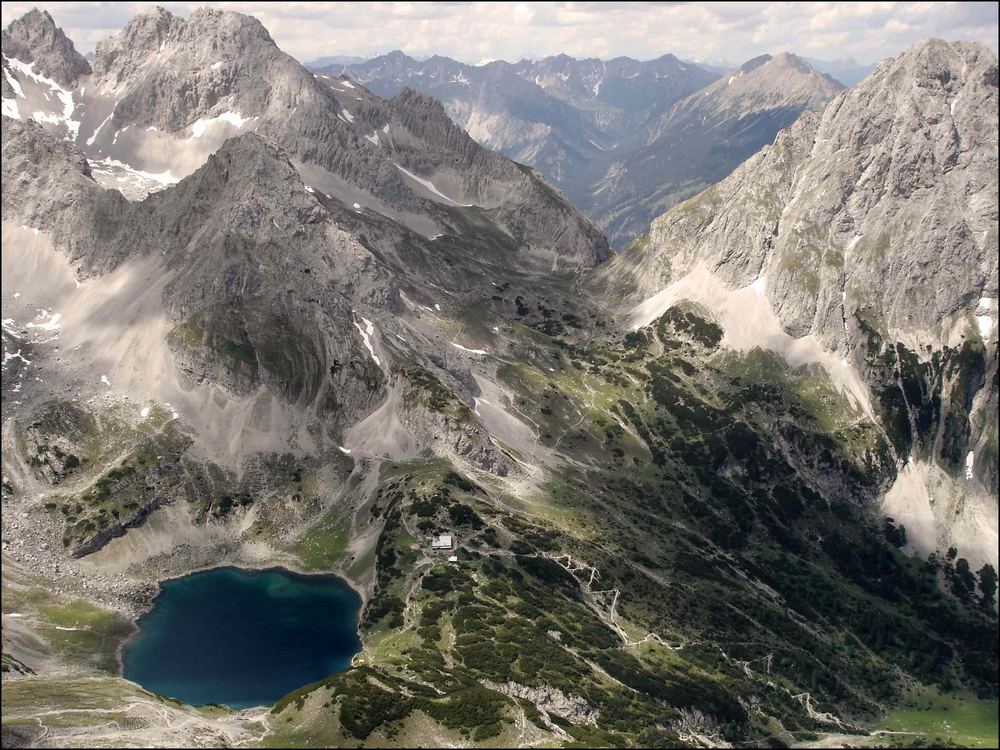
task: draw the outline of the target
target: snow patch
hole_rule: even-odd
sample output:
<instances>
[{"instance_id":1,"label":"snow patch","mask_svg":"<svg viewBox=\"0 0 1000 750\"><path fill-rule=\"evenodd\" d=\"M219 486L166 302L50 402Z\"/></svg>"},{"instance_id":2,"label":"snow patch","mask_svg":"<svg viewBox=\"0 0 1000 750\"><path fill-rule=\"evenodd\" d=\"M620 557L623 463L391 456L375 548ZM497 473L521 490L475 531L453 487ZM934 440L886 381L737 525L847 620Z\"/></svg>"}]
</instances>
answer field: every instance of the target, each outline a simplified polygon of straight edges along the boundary
<instances>
[{"instance_id":1,"label":"snow patch","mask_svg":"<svg viewBox=\"0 0 1000 750\"><path fill-rule=\"evenodd\" d=\"M371 337L374 332L374 324L366 318L362 317L364 327L356 321L353 322L361 335L365 346L369 352L370 356L377 366L382 367L378 357L375 353L371 341Z\"/></svg>"},{"instance_id":2,"label":"snow patch","mask_svg":"<svg viewBox=\"0 0 1000 750\"><path fill-rule=\"evenodd\" d=\"M92 166L104 167L104 171L115 169L121 169L134 176L153 181L165 186L175 184L180 181L180 178L175 176L168 170L161 173L151 173L135 169L129 165L109 157L101 160L96 160L91 162Z\"/></svg>"},{"instance_id":3,"label":"snow patch","mask_svg":"<svg viewBox=\"0 0 1000 750\"><path fill-rule=\"evenodd\" d=\"M38 310L38 316L43 321L39 323L32 322L27 324L26 328L37 328L41 330L52 332L59 331L61 328L59 321L62 317L60 313L53 314L47 310Z\"/></svg>"},{"instance_id":4,"label":"snow patch","mask_svg":"<svg viewBox=\"0 0 1000 750\"><path fill-rule=\"evenodd\" d=\"M980 335L984 341L988 340L996 324L998 304L998 298L993 298L983 297L979 299L978 305L974 319L978 328Z\"/></svg>"},{"instance_id":5,"label":"snow patch","mask_svg":"<svg viewBox=\"0 0 1000 750\"><path fill-rule=\"evenodd\" d=\"M112 119L114 115L114 111L112 111L98 126L94 131L92 135L88 138L86 142L88 146L93 145L96 139L100 132L107 123Z\"/></svg>"},{"instance_id":6,"label":"snow patch","mask_svg":"<svg viewBox=\"0 0 1000 750\"><path fill-rule=\"evenodd\" d=\"M72 93L64 89L56 82L34 71L34 63L28 65L17 59L8 58L4 54L4 58L11 67L31 79L49 88L56 96L63 105L62 115L51 115L39 112L34 113L32 117L37 121L55 124L64 124L69 132L70 140L75 140L79 133L80 121L71 120L75 110L75 105Z\"/></svg>"},{"instance_id":7,"label":"snow patch","mask_svg":"<svg viewBox=\"0 0 1000 750\"><path fill-rule=\"evenodd\" d=\"M470 349L463 346L455 342L450 342L452 346L462 351L473 354L480 355L484 355L488 353L486 350L476 349Z\"/></svg>"},{"instance_id":8,"label":"snow patch","mask_svg":"<svg viewBox=\"0 0 1000 750\"><path fill-rule=\"evenodd\" d=\"M192 134L191 138L199 138L203 136L207 128L218 123L224 122L240 128L253 118L245 118L236 112L225 112L215 117L209 118L201 118L191 125L190 128Z\"/></svg>"},{"instance_id":9,"label":"snow patch","mask_svg":"<svg viewBox=\"0 0 1000 750\"><path fill-rule=\"evenodd\" d=\"M993 317L986 315L981 316L975 316L975 320L981 337L984 341L988 339L992 331L994 324Z\"/></svg>"},{"instance_id":10,"label":"snow patch","mask_svg":"<svg viewBox=\"0 0 1000 750\"><path fill-rule=\"evenodd\" d=\"M19 82L15 78L11 76L9 71L7 68L3 68L4 76L15 93L16 97L24 97L24 94Z\"/></svg>"},{"instance_id":11,"label":"snow patch","mask_svg":"<svg viewBox=\"0 0 1000 750\"><path fill-rule=\"evenodd\" d=\"M420 177L405 169L397 163L393 162L397 169L405 175L417 182L437 196L456 206L470 206L473 204L462 204L449 197L443 193L429 180Z\"/></svg>"},{"instance_id":12,"label":"snow patch","mask_svg":"<svg viewBox=\"0 0 1000 750\"><path fill-rule=\"evenodd\" d=\"M965 463L965 476L967 480L972 480L974 476L974 463L975 459L974 452L970 450L967 455Z\"/></svg>"},{"instance_id":13,"label":"snow patch","mask_svg":"<svg viewBox=\"0 0 1000 750\"><path fill-rule=\"evenodd\" d=\"M20 359L24 365L30 365L31 361L26 359L23 355L21 349L19 349L13 353L4 351L3 361L2 365L5 370L10 360L15 359Z\"/></svg>"}]
</instances>

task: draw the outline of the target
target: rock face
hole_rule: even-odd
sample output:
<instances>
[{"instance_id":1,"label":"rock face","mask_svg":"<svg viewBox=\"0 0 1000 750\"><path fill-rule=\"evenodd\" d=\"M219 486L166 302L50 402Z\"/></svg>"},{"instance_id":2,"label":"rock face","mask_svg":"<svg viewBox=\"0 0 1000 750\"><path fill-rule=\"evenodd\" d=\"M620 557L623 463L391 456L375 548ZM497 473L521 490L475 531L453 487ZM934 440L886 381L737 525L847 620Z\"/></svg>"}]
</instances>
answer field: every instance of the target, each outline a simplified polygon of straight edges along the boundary
<instances>
[{"instance_id":1,"label":"rock face","mask_svg":"<svg viewBox=\"0 0 1000 750\"><path fill-rule=\"evenodd\" d=\"M547 687L530 687L511 682L497 687L498 690L506 695L531 701L535 705L547 714L554 715L574 724L589 724L596 725L599 718L599 713L583 699L577 696L568 696L558 689Z\"/></svg>"},{"instance_id":2,"label":"rock face","mask_svg":"<svg viewBox=\"0 0 1000 750\"><path fill-rule=\"evenodd\" d=\"M206 357L220 384L243 396L263 383L270 383L291 401L313 402L329 387L324 374L334 359L350 363L358 371L343 383L340 423L352 422L370 407L381 375L371 369L361 341L351 330L352 303L385 306L394 292L390 280L368 251L330 225L328 213L303 185L294 167L274 145L251 133L228 141L204 166L172 190L155 194L139 204L125 201L118 192L101 189L89 176L85 159L68 143L52 138L33 122L12 122L4 130L4 186L22 185L24 190L4 189L4 212L48 233L85 274L108 273L134 257L156 252L170 276L162 296L163 307L177 326L168 339L197 380L207 376L193 362ZM294 294L287 293L288 278L298 279ZM69 205L54 196L73 196Z\"/></svg>"},{"instance_id":3,"label":"rock face","mask_svg":"<svg viewBox=\"0 0 1000 750\"><path fill-rule=\"evenodd\" d=\"M268 136L298 161L314 165L331 175L341 198L351 206L356 196L366 196L365 205L375 202L392 215L434 213L436 203L479 206L496 211L500 225L524 239L525 261L541 268L590 266L607 256L605 239L559 196L509 161L482 148L451 123L436 101L405 92L388 103L359 89L316 78L294 60L279 50L256 18L201 8L186 21L161 10L136 17L121 33L99 46L94 64L97 89L117 100L104 136L129 128L154 128L170 133L195 135L221 121ZM563 221L553 224L550 203L562 214ZM428 194L420 180L433 186Z\"/></svg>"},{"instance_id":4,"label":"rock face","mask_svg":"<svg viewBox=\"0 0 1000 750\"><path fill-rule=\"evenodd\" d=\"M764 56L751 61L722 77L669 55L643 62L621 57L610 61L574 59L565 55L514 64L499 61L473 67L439 56L420 63L397 51L361 64L330 65L318 72L332 76L345 75L386 97L412 86L441 99L450 117L481 143L538 169L605 230L614 245L621 245L646 232L652 217L726 175L807 109L821 109L843 86L793 55Z\"/></svg>"},{"instance_id":5,"label":"rock face","mask_svg":"<svg viewBox=\"0 0 1000 750\"><path fill-rule=\"evenodd\" d=\"M844 87L828 76L817 72L806 61L787 52L775 56L765 55L749 61L712 84L674 104L645 129L635 150L614 162L597 185L592 214L613 238L628 238L644 234L651 220L664 210L729 175L736 166L774 140L775 134L795 121L805 111L820 111Z\"/></svg>"},{"instance_id":6,"label":"rock face","mask_svg":"<svg viewBox=\"0 0 1000 750\"><path fill-rule=\"evenodd\" d=\"M652 227L652 252L675 279L703 261L734 287L766 278L768 296L789 333L797 337L812 332L834 349L842 349L850 335L843 324L859 309L871 309L886 330L899 337L925 332L931 342L946 343L955 314L977 309L980 298L996 298L997 130L991 114L997 109L996 58L979 45L928 41L883 64L866 82L842 94L821 114L808 114L724 182L659 218Z\"/></svg>"},{"instance_id":7,"label":"rock face","mask_svg":"<svg viewBox=\"0 0 1000 750\"><path fill-rule=\"evenodd\" d=\"M20 111L27 98L15 95L13 115L3 121L4 220L42 236L67 258L76 287L115 276L134 286L137 274L153 273L156 283L114 295L137 295L150 326L144 358L131 345L115 365L114 382L159 361L159 372L136 382L129 397L176 404L206 398L189 418L200 435L215 435L221 424L242 437L199 447L222 462L239 444L237 461L263 447L279 449L289 442L320 454L336 449L347 429L375 411L387 396L396 357L427 357L442 334L423 326L408 332L402 317L412 318L441 281L453 288L489 287L488 271L527 275L592 266L609 253L603 236L534 172L480 146L451 122L438 102L409 89L386 101L346 81L316 78L279 50L258 20L205 9L184 20L160 9L135 18L119 35L99 45L92 72L73 93L62 90L77 129ZM448 364L458 420L426 407L426 394L418 392L390 415L414 444L499 475L511 473L514 463L495 445L464 402L471 403L472 378L458 361ZM73 326L86 331L90 302L69 290L53 303L76 310ZM136 176L158 187L138 201L106 187ZM15 65L13 75L38 101L51 98L52 83L28 90L35 80ZM133 311L113 323L114 336L129 338L137 320ZM45 457L53 476L64 470L56 454Z\"/></svg>"},{"instance_id":8,"label":"rock face","mask_svg":"<svg viewBox=\"0 0 1000 750\"><path fill-rule=\"evenodd\" d=\"M3 124L3 208L5 217L18 218L26 225L51 232L56 243L67 249L74 260L89 258L95 269L106 262L90 255L92 251L106 255L105 251L99 250L106 235L105 230L96 230L96 235L85 235L80 232L81 227L95 228L103 218L118 217L128 211L128 202L118 193L103 190L93 179L90 165L82 153L69 142L55 138L32 120L18 121L5 118Z\"/></svg>"},{"instance_id":9,"label":"rock face","mask_svg":"<svg viewBox=\"0 0 1000 750\"><path fill-rule=\"evenodd\" d=\"M364 90L315 77L281 51L255 17L201 8L185 20L158 9L135 17L122 32L98 45L92 75L78 85L76 78L57 90L18 67L29 63L17 60L6 74L18 87L5 83L4 114L16 119L37 119L52 133L73 141L95 163L101 183L118 188L123 180L157 190L193 172L230 136L251 130L277 143L316 188L345 204L375 211L411 230L433 237L456 224L455 210L484 209L501 234L509 235L520 265L540 271L589 267L608 256L607 244L600 232L533 173L485 149L452 124L438 104L428 98L405 94L387 102ZM47 16L36 14L33 25L46 21L68 60L77 54ZM10 39L44 42L24 31L28 20L11 25ZM11 54L22 54L12 41Z\"/></svg>"},{"instance_id":10,"label":"rock face","mask_svg":"<svg viewBox=\"0 0 1000 750\"><path fill-rule=\"evenodd\" d=\"M813 336L829 351L840 352L856 365L873 392L902 463L912 458L937 463L952 477L967 482L972 495L992 497L983 511L987 528L996 518L996 426L985 417L996 408L997 292L997 60L982 45L929 40L882 64L866 81L840 95L821 113L807 113L725 180L655 220L648 245L624 254L600 274L608 280L629 276L637 297L647 297L702 265L733 290L751 285L766 296L786 332L793 337Z\"/></svg>"},{"instance_id":11,"label":"rock face","mask_svg":"<svg viewBox=\"0 0 1000 750\"><path fill-rule=\"evenodd\" d=\"M33 64L35 72L52 80L65 87L74 87L80 77L89 74L91 70L89 63L80 55L61 29L56 27L51 15L46 11L33 10L13 21L7 29L0 32L0 39L4 56L8 58L15 58L25 63ZM3 98L12 98L13 90L5 74L3 85ZM3 64L6 73L9 69L9 63L5 60Z\"/></svg>"}]
</instances>

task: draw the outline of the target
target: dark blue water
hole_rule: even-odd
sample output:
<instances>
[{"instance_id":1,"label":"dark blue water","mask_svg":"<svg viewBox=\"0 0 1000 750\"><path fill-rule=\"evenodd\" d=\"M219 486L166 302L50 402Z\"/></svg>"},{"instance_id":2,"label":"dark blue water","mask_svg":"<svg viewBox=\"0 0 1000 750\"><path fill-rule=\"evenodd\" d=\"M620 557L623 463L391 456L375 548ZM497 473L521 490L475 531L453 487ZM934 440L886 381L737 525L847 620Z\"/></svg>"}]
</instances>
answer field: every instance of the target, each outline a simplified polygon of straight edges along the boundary
<instances>
[{"instance_id":1,"label":"dark blue water","mask_svg":"<svg viewBox=\"0 0 1000 750\"><path fill-rule=\"evenodd\" d=\"M251 571L234 568L219 568L164 582L152 610L138 620L139 633L127 644L123 654L124 676L150 690L195 705L217 703L239 708L272 704L290 691L347 667L353 655L362 649L357 630L361 599L357 593L341 580L331 576L302 576L278 569Z\"/></svg>"}]
</instances>

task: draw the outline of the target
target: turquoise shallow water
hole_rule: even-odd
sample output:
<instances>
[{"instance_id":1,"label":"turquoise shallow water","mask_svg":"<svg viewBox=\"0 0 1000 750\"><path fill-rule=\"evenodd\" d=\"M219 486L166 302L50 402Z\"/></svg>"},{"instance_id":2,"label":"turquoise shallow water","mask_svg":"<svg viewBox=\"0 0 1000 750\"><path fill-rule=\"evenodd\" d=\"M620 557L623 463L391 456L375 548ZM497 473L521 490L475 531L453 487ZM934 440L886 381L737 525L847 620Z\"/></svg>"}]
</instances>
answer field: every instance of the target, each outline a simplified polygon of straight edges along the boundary
<instances>
[{"instance_id":1,"label":"turquoise shallow water","mask_svg":"<svg viewBox=\"0 0 1000 750\"><path fill-rule=\"evenodd\" d=\"M124 676L150 690L195 705L217 703L237 708L272 704L290 691L347 667L353 655L362 649L357 630L361 600L356 591L334 576L303 576L279 569L252 571L226 567L163 582L153 609L138 620L139 633L127 644L123 654Z\"/></svg>"}]
</instances>

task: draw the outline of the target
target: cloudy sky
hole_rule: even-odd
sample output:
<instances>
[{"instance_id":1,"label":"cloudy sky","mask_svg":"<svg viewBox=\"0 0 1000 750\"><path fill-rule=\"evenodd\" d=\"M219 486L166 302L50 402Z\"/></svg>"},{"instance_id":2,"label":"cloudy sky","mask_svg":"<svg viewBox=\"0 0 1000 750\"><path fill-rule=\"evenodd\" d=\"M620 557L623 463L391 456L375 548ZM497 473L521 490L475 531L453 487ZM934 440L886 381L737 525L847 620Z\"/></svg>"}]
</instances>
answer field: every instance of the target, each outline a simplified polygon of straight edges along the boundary
<instances>
[{"instance_id":1,"label":"cloudy sky","mask_svg":"<svg viewBox=\"0 0 1000 750\"><path fill-rule=\"evenodd\" d=\"M33 6L48 10L83 52L91 51L98 41L118 31L131 16L159 4L183 16L199 5L220 6L257 15L283 49L304 62L327 55L372 56L398 48L414 56L441 54L474 64L488 58L513 60L565 53L578 57L612 58L623 54L645 60L669 52L688 59L740 62L760 54L787 50L828 61L850 56L863 63L876 62L927 36L981 41L997 52L998 18L996 2L750 3L693 3L563 2L541 3L383 2L368 3L322 2L244 3L240 2L185 3L169 2L3 2L2 19L4 25Z\"/></svg>"}]
</instances>

